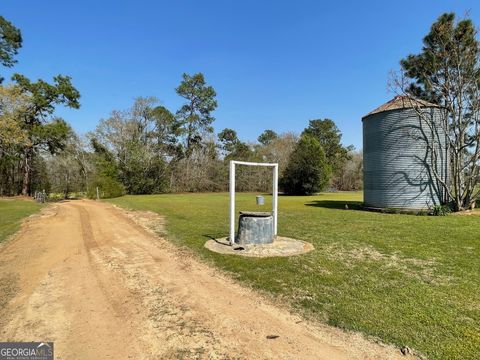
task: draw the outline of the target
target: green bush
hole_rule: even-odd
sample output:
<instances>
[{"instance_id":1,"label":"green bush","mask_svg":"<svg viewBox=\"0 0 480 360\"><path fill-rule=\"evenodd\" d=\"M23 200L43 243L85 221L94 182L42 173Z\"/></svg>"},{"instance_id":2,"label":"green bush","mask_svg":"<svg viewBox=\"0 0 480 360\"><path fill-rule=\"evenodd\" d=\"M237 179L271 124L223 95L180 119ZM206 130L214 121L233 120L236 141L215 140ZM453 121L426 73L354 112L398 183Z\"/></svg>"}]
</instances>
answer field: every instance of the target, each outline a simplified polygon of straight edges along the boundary
<instances>
[{"instance_id":1,"label":"green bush","mask_svg":"<svg viewBox=\"0 0 480 360\"><path fill-rule=\"evenodd\" d=\"M432 207L432 209L431 214L435 216L445 216L451 213L452 211L450 206L448 205L436 205Z\"/></svg>"},{"instance_id":2,"label":"green bush","mask_svg":"<svg viewBox=\"0 0 480 360\"><path fill-rule=\"evenodd\" d=\"M100 198L113 198L123 196L125 193L125 189L123 185L113 178L102 176L103 177L98 177L95 181L91 182L89 186L89 190L87 194L88 198L95 199L97 198L97 188L98 186Z\"/></svg>"},{"instance_id":3,"label":"green bush","mask_svg":"<svg viewBox=\"0 0 480 360\"><path fill-rule=\"evenodd\" d=\"M309 135L303 135L296 146L290 157L282 178L280 182L280 186L286 194L297 195L309 195L314 194L323 190L329 182L332 170L330 165L328 165L324 150L316 138Z\"/></svg>"},{"instance_id":4,"label":"green bush","mask_svg":"<svg viewBox=\"0 0 480 360\"><path fill-rule=\"evenodd\" d=\"M87 193L83 192L69 192L65 198L65 193L59 192L50 192L47 197L47 201L58 201L66 199L74 199L85 198Z\"/></svg>"},{"instance_id":5,"label":"green bush","mask_svg":"<svg viewBox=\"0 0 480 360\"><path fill-rule=\"evenodd\" d=\"M63 200L65 199L65 195L64 193L54 192L49 192L48 195L47 200L50 201L58 201Z\"/></svg>"}]
</instances>

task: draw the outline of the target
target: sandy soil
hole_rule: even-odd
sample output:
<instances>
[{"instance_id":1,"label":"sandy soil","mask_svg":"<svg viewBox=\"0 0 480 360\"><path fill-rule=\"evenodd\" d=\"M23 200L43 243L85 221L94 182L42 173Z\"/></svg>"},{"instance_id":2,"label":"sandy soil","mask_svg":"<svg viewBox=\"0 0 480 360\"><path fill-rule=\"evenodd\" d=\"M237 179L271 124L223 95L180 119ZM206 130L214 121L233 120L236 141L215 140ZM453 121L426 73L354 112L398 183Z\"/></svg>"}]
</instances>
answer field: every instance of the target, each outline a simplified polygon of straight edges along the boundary
<instances>
[{"instance_id":1,"label":"sandy soil","mask_svg":"<svg viewBox=\"0 0 480 360\"><path fill-rule=\"evenodd\" d=\"M41 214L28 219L19 233L0 248L0 341L55 341L56 359L313 359L405 359L397 349L367 341L361 335L346 333L337 329L305 322L250 290L239 285L197 260L186 251L177 248L147 230L146 226L162 227L161 220L144 213L127 213L108 204L82 200L58 203L45 208Z\"/></svg>"}]
</instances>

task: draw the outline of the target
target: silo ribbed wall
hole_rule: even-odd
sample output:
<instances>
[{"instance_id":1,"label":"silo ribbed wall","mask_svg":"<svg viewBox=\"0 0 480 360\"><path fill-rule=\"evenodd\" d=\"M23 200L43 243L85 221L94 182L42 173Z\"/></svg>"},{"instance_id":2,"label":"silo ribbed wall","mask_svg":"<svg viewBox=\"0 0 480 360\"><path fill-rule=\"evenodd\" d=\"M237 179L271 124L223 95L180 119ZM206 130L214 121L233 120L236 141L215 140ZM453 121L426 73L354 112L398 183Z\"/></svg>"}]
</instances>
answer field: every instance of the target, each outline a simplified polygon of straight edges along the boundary
<instances>
[{"instance_id":1,"label":"silo ribbed wall","mask_svg":"<svg viewBox=\"0 0 480 360\"><path fill-rule=\"evenodd\" d=\"M444 133L433 135L430 129L413 108L391 110L373 114L363 118L364 184L364 202L366 206L376 208L425 209L440 203L444 192L432 172L434 163L438 173L446 180L447 158L445 148L445 137ZM441 118L441 108L428 108L421 111L435 121L439 122ZM431 152L428 148L427 142L436 144L437 154L437 162L432 161ZM432 142L433 137L436 141Z\"/></svg>"}]
</instances>

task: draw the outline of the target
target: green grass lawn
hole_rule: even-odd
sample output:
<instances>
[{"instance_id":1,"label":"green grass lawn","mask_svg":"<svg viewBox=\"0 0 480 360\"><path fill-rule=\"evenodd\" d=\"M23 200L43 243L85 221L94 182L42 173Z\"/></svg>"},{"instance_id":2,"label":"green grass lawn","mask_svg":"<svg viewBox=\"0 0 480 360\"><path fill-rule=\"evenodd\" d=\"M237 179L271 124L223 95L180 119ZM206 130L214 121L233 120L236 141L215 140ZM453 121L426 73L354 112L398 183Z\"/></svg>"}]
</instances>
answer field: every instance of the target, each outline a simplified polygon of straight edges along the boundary
<instances>
[{"instance_id":1,"label":"green grass lawn","mask_svg":"<svg viewBox=\"0 0 480 360\"><path fill-rule=\"evenodd\" d=\"M307 318L314 318L331 325L362 332L385 342L412 348L431 359L478 359L480 355L480 216L454 216L440 217L386 214L357 210L362 198L362 193L322 194L310 197L279 197L279 235L310 241L316 247L313 252L296 257L261 259L215 254L203 248L205 241L212 237L222 237L228 235L228 194L199 194L127 196L110 201L128 208L154 211L166 216L168 236L173 243L188 246L204 258L244 282L290 304ZM237 194L237 210L257 210L254 194ZM269 209L271 199L267 197L264 209ZM347 202L350 210L344 210Z\"/></svg>"},{"instance_id":2,"label":"green grass lawn","mask_svg":"<svg viewBox=\"0 0 480 360\"><path fill-rule=\"evenodd\" d=\"M14 233L18 230L21 220L39 210L43 206L33 201L24 200L18 199L0 199L0 243L4 240L10 235Z\"/></svg>"}]
</instances>

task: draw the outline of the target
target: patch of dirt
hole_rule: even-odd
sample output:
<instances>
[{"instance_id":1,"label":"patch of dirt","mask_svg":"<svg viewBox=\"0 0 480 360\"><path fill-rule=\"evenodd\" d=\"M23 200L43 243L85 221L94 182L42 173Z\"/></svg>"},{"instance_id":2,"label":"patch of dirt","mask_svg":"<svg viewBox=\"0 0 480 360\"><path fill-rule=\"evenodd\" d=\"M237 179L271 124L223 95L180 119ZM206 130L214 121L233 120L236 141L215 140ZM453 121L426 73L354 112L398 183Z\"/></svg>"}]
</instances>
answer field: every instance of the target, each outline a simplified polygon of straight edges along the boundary
<instances>
[{"instance_id":1,"label":"patch of dirt","mask_svg":"<svg viewBox=\"0 0 480 360\"><path fill-rule=\"evenodd\" d=\"M457 216L480 216L480 209L475 209L473 210L468 210L451 213L450 215Z\"/></svg>"},{"instance_id":2,"label":"patch of dirt","mask_svg":"<svg viewBox=\"0 0 480 360\"><path fill-rule=\"evenodd\" d=\"M334 244L325 248L325 253L330 259L340 261L345 265L350 268L356 265L360 262L378 262L382 263L382 267L385 271L392 270L398 271L408 276L414 277L427 283L441 285L450 283L454 280L452 277L435 274L436 267L436 263L434 259L429 259L407 258L396 252L392 254L385 254L380 252L372 246L361 246L348 249L338 244Z\"/></svg>"},{"instance_id":3,"label":"patch of dirt","mask_svg":"<svg viewBox=\"0 0 480 360\"><path fill-rule=\"evenodd\" d=\"M156 213L150 211L128 210L112 205L117 209L131 219L136 223L141 226L146 230L151 232L156 235L162 236L166 236L165 223L165 218Z\"/></svg>"},{"instance_id":4,"label":"patch of dirt","mask_svg":"<svg viewBox=\"0 0 480 360\"><path fill-rule=\"evenodd\" d=\"M239 285L153 233L163 233L163 219L154 213L125 212L105 203L84 200L61 202L47 207L40 215L28 219L19 233L0 250L0 274L8 275L1 288L9 290L0 293L4 305L0 309L0 338L4 341L55 341L56 359L103 359L107 358L138 359L385 359L405 359L398 349L368 341L361 334L347 333L338 329L308 322L276 306L253 291ZM5 287L5 281L13 287Z\"/></svg>"},{"instance_id":5,"label":"patch of dirt","mask_svg":"<svg viewBox=\"0 0 480 360\"><path fill-rule=\"evenodd\" d=\"M38 212L31 215L23 219L21 228L18 232L14 234L9 236L0 243L0 251L10 243L14 239L25 235L25 233L29 231L29 226L30 222L34 222L38 219L44 219L50 217L55 216L57 212L57 206L53 204L48 206L44 207ZM30 198L20 197L26 201L32 201ZM0 265L2 260L0 257ZM8 199L10 198L5 198Z\"/></svg>"},{"instance_id":6,"label":"patch of dirt","mask_svg":"<svg viewBox=\"0 0 480 360\"><path fill-rule=\"evenodd\" d=\"M0 276L0 309L4 309L11 300L17 293L19 289L18 282L18 278L15 274L9 273L3 274L3 272ZM0 318L0 326L8 321L8 314L4 314Z\"/></svg>"}]
</instances>

